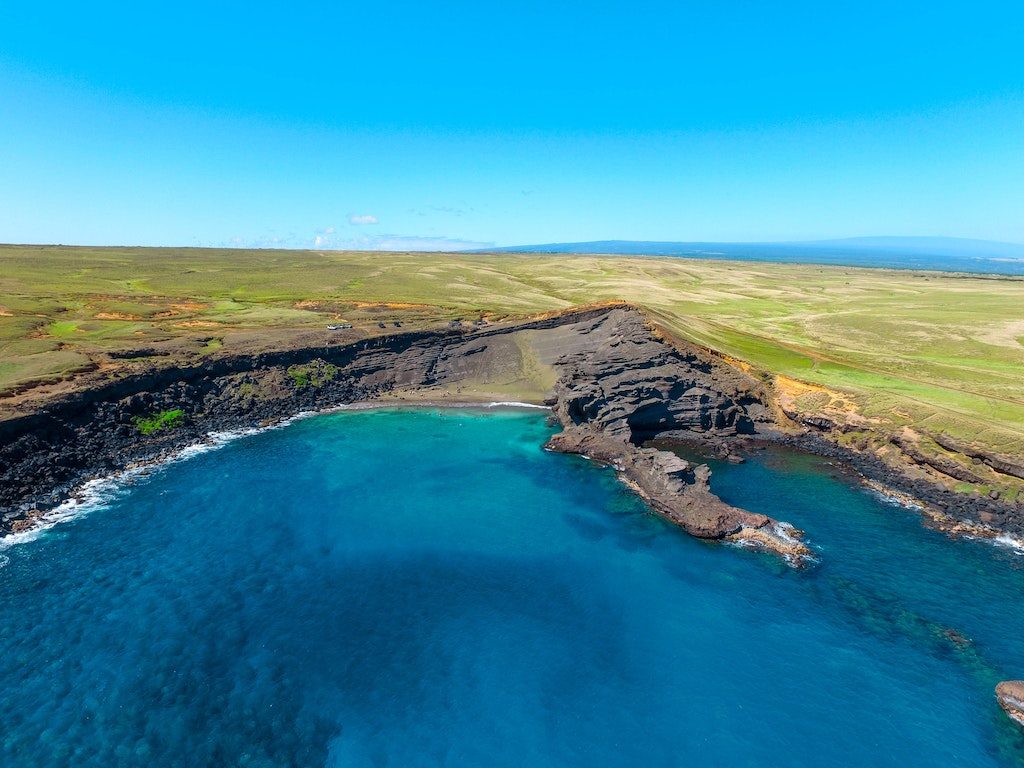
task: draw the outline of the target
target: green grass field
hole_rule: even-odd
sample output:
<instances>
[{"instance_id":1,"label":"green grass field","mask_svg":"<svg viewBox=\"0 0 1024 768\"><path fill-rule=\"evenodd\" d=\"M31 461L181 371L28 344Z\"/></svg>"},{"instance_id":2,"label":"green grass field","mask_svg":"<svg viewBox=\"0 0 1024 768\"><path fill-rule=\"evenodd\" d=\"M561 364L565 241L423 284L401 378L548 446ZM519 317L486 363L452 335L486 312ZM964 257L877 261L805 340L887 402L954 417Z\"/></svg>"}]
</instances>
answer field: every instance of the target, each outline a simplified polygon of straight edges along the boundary
<instances>
[{"instance_id":1,"label":"green grass field","mask_svg":"<svg viewBox=\"0 0 1024 768\"><path fill-rule=\"evenodd\" d=\"M849 408L876 424L944 433L1006 455L1024 455L1024 279L829 267L656 258L502 254L485 255L0 246L0 392L9 393L109 362L103 352L178 343L191 354L217 354L260 341L285 343L295 331L322 329L327 322L349 320L365 333L378 333L377 322L400 320L405 328L432 325L454 317L517 316L618 298L645 307L669 331L751 365L755 369L816 386L789 386L795 408Z\"/></svg>"}]
</instances>

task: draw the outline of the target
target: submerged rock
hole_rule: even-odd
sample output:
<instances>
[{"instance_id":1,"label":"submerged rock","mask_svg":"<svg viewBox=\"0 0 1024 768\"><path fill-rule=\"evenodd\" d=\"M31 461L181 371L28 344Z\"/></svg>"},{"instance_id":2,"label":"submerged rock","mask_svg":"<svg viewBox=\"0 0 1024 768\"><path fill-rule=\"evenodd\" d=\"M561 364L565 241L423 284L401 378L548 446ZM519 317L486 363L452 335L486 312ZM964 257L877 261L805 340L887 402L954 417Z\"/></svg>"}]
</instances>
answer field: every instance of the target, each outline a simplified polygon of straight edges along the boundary
<instances>
[{"instance_id":1,"label":"submerged rock","mask_svg":"<svg viewBox=\"0 0 1024 768\"><path fill-rule=\"evenodd\" d=\"M1002 681L996 687L995 691L997 700L1000 706L1012 720L1024 728L1024 680Z\"/></svg>"}]
</instances>

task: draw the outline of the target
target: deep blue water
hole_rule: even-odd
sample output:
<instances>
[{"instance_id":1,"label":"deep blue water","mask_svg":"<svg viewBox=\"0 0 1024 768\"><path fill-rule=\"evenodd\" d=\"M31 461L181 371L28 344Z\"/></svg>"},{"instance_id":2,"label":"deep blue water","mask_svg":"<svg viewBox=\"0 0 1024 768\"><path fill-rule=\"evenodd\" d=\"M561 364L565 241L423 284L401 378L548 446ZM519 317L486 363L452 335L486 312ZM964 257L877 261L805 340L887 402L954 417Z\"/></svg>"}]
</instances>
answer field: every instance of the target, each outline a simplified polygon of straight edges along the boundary
<instances>
[{"instance_id":1,"label":"deep blue water","mask_svg":"<svg viewBox=\"0 0 1024 768\"><path fill-rule=\"evenodd\" d=\"M991 688L1000 678L1024 676L1024 559L984 543L951 541L840 478L817 458L771 451L741 466L718 466L714 486L729 500L801 525L821 552L821 565L798 572L765 555L693 540L651 515L602 468L540 449L549 430L537 412L374 411L326 415L250 437L152 474L123 490L106 505L3 552L9 562L0 571L0 764L7 766L364 766L678 766L1022 766L1023 739L995 705ZM946 636L952 628L972 640L961 648Z\"/></svg>"}]
</instances>

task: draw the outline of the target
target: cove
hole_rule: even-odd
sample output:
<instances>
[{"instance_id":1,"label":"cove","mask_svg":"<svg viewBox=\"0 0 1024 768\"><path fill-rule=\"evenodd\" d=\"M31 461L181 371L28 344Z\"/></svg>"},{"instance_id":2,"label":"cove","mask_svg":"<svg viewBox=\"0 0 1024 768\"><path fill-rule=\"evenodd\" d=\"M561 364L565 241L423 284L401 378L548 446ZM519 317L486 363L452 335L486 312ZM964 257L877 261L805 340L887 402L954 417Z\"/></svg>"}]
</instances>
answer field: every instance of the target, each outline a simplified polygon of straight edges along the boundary
<instances>
[{"instance_id":1,"label":"cove","mask_svg":"<svg viewBox=\"0 0 1024 768\"><path fill-rule=\"evenodd\" d=\"M424 410L349 411L301 420L166 467L120 489L89 513L5 551L0 576L0 764L41 766L686 765L747 766L1023 766L1021 735L994 705L994 682L1024 673L1024 573L1020 556L983 543L951 540L851 483L820 459L773 449L741 465L716 465L712 488L726 501L806 527L821 563L799 572L773 557L694 540L653 515L607 469L540 449L552 431L536 411Z\"/></svg>"}]
</instances>

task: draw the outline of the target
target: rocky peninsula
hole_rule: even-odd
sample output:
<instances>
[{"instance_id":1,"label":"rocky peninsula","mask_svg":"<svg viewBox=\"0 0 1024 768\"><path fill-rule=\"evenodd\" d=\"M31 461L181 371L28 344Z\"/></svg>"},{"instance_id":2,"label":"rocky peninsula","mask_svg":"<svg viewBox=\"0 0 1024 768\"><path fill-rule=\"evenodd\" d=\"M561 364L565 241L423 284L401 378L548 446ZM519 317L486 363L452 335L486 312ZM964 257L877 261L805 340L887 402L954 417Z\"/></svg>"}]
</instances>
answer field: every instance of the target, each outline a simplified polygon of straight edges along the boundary
<instances>
[{"instance_id":1,"label":"rocky peninsula","mask_svg":"<svg viewBox=\"0 0 1024 768\"><path fill-rule=\"evenodd\" d=\"M1024 681L1018 680L1000 682L995 689L997 700L1000 706L1009 717L1020 726L1024 727Z\"/></svg>"},{"instance_id":2,"label":"rocky peninsula","mask_svg":"<svg viewBox=\"0 0 1024 768\"><path fill-rule=\"evenodd\" d=\"M766 383L709 351L665 336L642 311L628 305L612 304L552 313L523 321L395 333L353 340L331 334L318 343L245 354L214 356L187 364L161 364L114 377L99 371L86 375L74 390L15 412L0 423L0 534L26 528L86 480L164 457L217 431L266 426L296 414L357 402L456 402L509 399L507 392L530 392L532 401L544 401L563 430L547 445L552 450L583 455L609 466L658 513L694 536L743 543L799 560L810 555L800 533L785 523L725 504L710 491L708 466L690 464L665 448L674 442L699 443L727 456L760 439L787 443L850 462L864 476L919 499L953 519L982 530L1021 530L1021 520L995 501L969 506L944 489L900 474L885 463L836 445L810 426L787 423Z\"/></svg>"}]
</instances>

